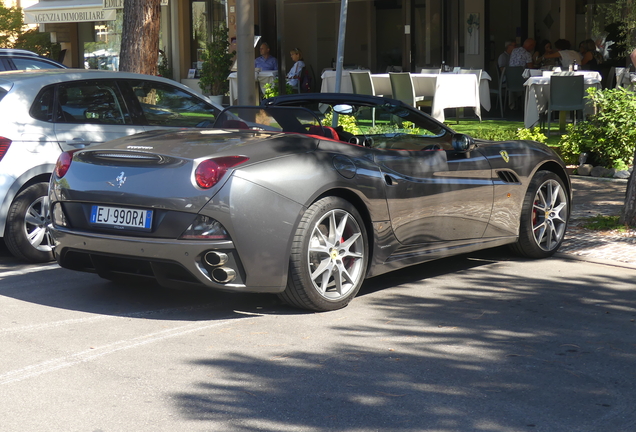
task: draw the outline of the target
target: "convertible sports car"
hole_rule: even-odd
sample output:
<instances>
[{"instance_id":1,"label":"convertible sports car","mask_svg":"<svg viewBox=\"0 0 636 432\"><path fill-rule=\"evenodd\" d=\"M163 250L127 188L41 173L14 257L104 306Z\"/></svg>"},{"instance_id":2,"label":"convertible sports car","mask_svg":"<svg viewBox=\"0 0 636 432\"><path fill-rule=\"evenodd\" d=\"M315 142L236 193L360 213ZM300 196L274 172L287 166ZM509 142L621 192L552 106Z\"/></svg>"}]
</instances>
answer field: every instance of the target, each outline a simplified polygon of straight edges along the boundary
<instances>
[{"instance_id":1,"label":"convertible sports car","mask_svg":"<svg viewBox=\"0 0 636 432\"><path fill-rule=\"evenodd\" d=\"M364 279L403 267L453 255L508 244L523 257L540 258L553 255L563 241L570 212L571 185L562 160L546 146L530 141L485 142L457 133L418 110L392 99L346 94L298 94L265 100L262 107L230 107L220 114L211 129L152 131L61 154L51 180L50 197L55 257L62 267L95 273L104 278L117 281L153 277L161 286L176 287L191 284L232 291L277 293L285 302L298 307L322 311L345 307L357 293Z\"/></svg>"}]
</instances>

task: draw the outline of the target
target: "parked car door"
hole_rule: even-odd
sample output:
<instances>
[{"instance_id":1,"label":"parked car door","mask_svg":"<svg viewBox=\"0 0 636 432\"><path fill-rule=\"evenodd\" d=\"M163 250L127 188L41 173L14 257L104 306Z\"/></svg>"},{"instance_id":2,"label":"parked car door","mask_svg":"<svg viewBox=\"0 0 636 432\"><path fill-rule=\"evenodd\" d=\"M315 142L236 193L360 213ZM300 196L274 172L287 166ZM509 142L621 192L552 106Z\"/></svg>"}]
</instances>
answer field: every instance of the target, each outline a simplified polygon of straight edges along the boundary
<instances>
[{"instance_id":1,"label":"parked car door","mask_svg":"<svg viewBox=\"0 0 636 432\"><path fill-rule=\"evenodd\" d=\"M58 85L56 89L57 108L55 112L55 133L62 149L66 151L102 142L145 131L144 126L134 122L128 106L115 80L86 80L88 81L71 82Z\"/></svg>"}]
</instances>

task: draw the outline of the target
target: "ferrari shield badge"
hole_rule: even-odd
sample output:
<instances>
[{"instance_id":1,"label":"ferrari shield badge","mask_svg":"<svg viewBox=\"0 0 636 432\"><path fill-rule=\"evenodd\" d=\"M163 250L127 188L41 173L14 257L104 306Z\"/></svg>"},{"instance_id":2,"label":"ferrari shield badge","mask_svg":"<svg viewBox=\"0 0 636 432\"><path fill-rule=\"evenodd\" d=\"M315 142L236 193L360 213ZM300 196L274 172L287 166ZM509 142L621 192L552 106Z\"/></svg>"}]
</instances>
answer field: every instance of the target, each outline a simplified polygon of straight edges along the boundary
<instances>
[{"instance_id":1,"label":"ferrari shield badge","mask_svg":"<svg viewBox=\"0 0 636 432\"><path fill-rule=\"evenodd\" d=\"M508 154L507 151L503 150L502 150L499 152L505 162L508 163L510 159Z\"/></svg>"}]
</instances>

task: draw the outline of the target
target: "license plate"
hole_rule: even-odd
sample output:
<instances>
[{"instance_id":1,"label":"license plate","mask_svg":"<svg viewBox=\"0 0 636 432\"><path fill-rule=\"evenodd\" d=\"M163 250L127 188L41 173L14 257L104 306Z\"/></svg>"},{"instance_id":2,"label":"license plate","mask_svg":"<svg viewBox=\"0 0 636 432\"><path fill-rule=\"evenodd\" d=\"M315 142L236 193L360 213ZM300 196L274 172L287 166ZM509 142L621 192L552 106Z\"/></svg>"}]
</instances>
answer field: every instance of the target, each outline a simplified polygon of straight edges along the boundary
<instances>
[{"instance_id":1,"label":"license plate","mask_svg":"<svg viewBox=\"0 0 636 432\"><path fill-rule=\"evenodd\" d=\"M135 229L149 231L152 225L152 210L144 210L94 205L92 207L90 220L91 224L111 227L118 229Z\"/></svg>"}]
</instances>

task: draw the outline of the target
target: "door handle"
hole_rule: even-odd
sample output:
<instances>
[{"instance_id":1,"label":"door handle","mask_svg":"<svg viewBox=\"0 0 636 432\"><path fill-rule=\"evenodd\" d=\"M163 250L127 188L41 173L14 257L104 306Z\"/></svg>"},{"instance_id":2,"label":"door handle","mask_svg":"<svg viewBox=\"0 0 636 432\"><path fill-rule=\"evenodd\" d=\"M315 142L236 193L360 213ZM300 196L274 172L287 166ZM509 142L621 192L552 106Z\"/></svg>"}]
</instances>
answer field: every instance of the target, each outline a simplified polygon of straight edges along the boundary
<instances>
[{"instance_id":1,"label":"door handle","mask_svg":"<svg viewBox=\"0 0 636 432\"><path fill-rule=\"evenodd\" d=\"M392 186L397 185L398 182L395 180L390 176L385 174L384 177L385 182L388 186Z\"/></svg>"}]
</instances>

